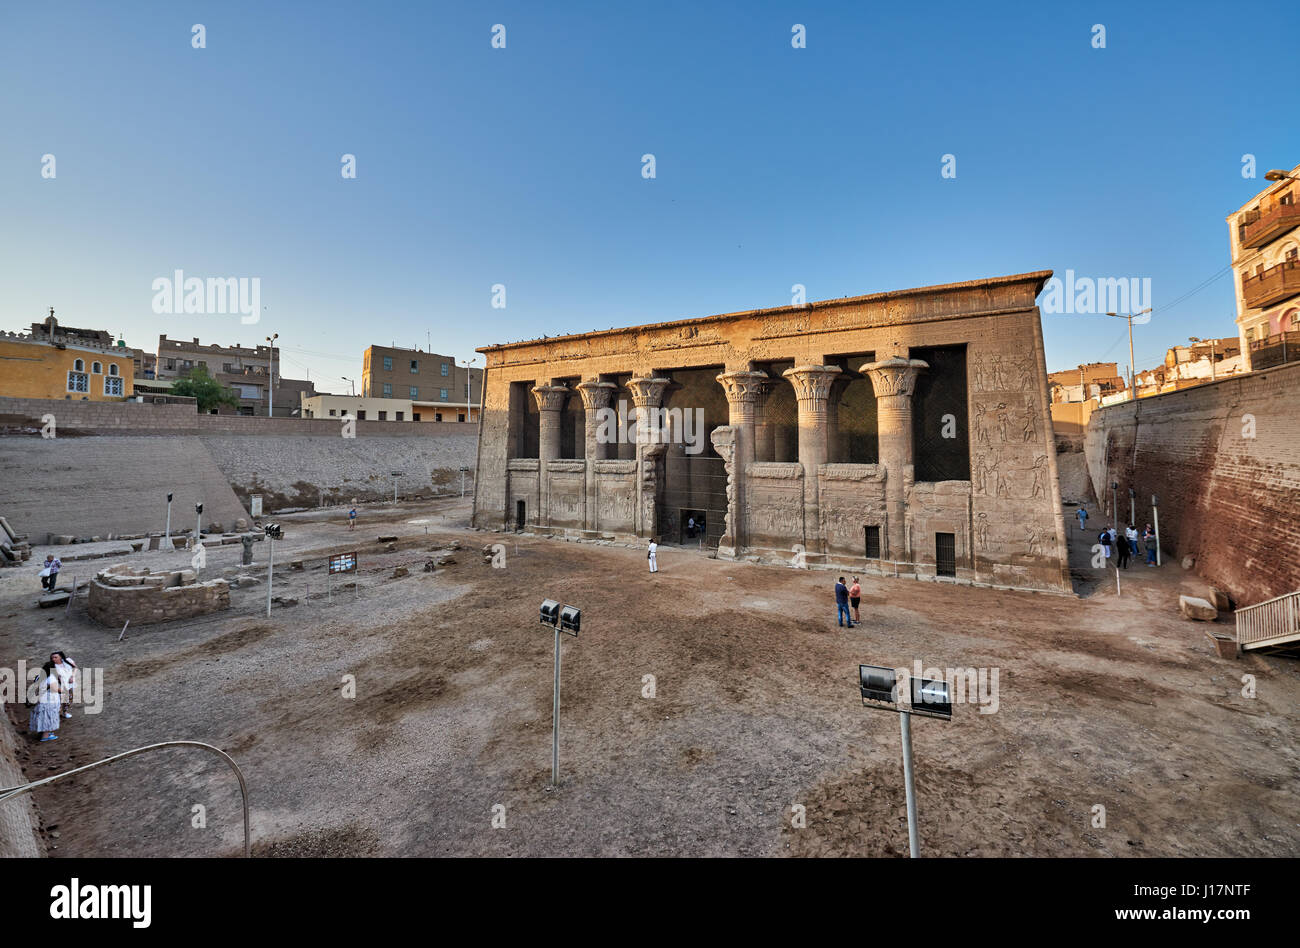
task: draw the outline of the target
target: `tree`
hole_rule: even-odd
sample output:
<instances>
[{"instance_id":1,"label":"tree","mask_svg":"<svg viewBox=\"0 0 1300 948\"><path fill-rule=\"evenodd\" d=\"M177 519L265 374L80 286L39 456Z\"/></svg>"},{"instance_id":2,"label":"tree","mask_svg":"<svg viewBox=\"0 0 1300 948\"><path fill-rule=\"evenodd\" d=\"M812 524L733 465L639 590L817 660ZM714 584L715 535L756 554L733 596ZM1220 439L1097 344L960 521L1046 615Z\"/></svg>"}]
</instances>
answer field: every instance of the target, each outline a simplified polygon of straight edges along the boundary
<instances>
[{"instance_id":1,"label":"tree","mask_svg":"<svg viewBox=\"0 0 1300 948\"><path fill-rule=\"evenodd\" d=\"M175 395L194 397L197 401L197 410L201 413L207 413L220 406L238 407L238 398L228 389L210 375L204 365L198 364L186 375L173 384L170 391Z\"/></svg>"}]
</instances>

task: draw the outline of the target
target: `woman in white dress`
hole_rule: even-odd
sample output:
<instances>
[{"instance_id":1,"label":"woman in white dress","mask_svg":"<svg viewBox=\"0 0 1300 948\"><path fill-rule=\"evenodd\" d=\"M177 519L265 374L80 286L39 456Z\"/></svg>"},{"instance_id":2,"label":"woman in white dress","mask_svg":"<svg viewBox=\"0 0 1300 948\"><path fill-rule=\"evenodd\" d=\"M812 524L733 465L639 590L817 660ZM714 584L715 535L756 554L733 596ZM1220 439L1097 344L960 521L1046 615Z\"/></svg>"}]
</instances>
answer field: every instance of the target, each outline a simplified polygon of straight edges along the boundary
<instances>
[{"instance_id":1,"label":"woman in white dress","mask_svg":"<svg viewBox=\"0 0 1300 948\"><path fill-rule=\"evenodd\" d=\"M60 722L59 716L61 687L53 662L47 662L42 666L45 676L39 684L36 700L29 721L29 731L41 734L40 743L59 739L53 732L58 729Z\"/></svg>"},{"instance_id":2,"label":"woman in white dress","mask_svg":"<svg viewBox=\"0 0 1300 948\"><path fill-rule=\"evenodd\" d=\"M51 660L54 664L54 670L61 687L63 717L69 720L72 716L70 709L76 682L75 677L77 666L63 651L56 651L51 654Z\"/></svg>"}]
</instances>

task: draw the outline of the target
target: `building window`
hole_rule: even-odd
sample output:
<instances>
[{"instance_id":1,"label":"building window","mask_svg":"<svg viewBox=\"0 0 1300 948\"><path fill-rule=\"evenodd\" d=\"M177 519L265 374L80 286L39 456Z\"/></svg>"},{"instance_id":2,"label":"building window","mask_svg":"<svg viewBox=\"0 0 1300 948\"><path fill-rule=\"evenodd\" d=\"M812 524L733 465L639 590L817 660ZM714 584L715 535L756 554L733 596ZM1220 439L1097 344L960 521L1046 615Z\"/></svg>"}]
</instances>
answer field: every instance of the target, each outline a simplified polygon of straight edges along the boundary
<instances>
[{"instance_id":1,"label":"building window","mask_svg":"<svg viewBox=\"0 0 1300 948\"><path fill-rule=\"evenodd\" d=\"M443 421L441 412L435 412L435 422L439 422Z\"/></svg>"},{"instance_id":2,"label":"building window","mask_svg":"<svg viewBox=\"0 0 1300 948\"><path fill-rule=\"evenodd\" d=\"M877 559L881 558L880 542L880 528L878 525L872 526L870 525L865 527L865 557L868 559Z\"/></svg>"},{"instance_id":3,"label":"building window","mask_svg":"<svg viewBox=\"0 0 1300 948\"><path fill-rule=\"evenodd\" d=\"M387 420L387 413L384 409L378 412L378 420L383 421Z\"/></svg>"},{"instance_id":4,"label":"building window","mask_svg":"<svg viewBox=\"0 0 1300 948\"><path fill-rule=\"evenodd\" d=\"M419 412L414 412L412 417L414 422L418 422L422 419Z\"/></svg>"},{"instance_id":5,"label":"building window","mask_svg":"<svg viewBox=\"0 0 1300 948\"><path fill-rule=\"evenodd\" d=\"M176 359L165 359L165 367L167 370L174 371L176 368Z\"/></svg>"},{"instance_id":6,"label":"building window","mask_svg":"<svg viewBox=\"0 0 1300 948\"><path fill-rule=\"evenodd\" d=\"M391 371L393 367L393 362L392 357L383 357L383 369L387 371Z\"/></svg>"},{"instance_id":7,"label":"building window","mask_svg":"<svg viewBox=\"0 0 1300 948\"><path fill-rule=\"evenodd\" d=\"M333 417L337 414L335 409L329 409L329 416Z\"/></svg>"},{"instance_id":8,"label":"building window","mask_svg":"<svg viewBox=\"0 0 1300 948\"><path fill-rule=\"evenodd\" d=\"M83 372L77 371L69 371L68 376L67 392L89 393L89 376ZM77 364L84 366L84 364L81 360L77 360Z\"/></svg>"},{"instance_id":9,"label":"building window","mask_svg":"<svg viewBox=\"0 0 1300 948\"><path fill-rule=\"evenodd\" d=\"M391 383L383 383L382 387L382 391L383 397L392 397L392 387Z\"/></svg>"},{"instance_id":10,"label":"building window","mask_svg":"<svg viewBox=\"0 0 1300 948\"><path fill-rule=\"evenodd\" d=\"M366 420L366 411L359 409L357 413L357 420Z\"/></svg>"},{"instance_id":11,"label":"building window","mask_svg":"<svg viewBox=\"0 0 1300 948\"><path fill-rule=\"evenodd\" d=\"M441 366L441 376L446 377L448 376L448 365L444 362Z\"/></svg>"},{"instance_id":12,"label":"building window","mask_svg":"<svg viewBox=\"0 0 1300 948\"><path fill-rule=\"evenodd\" d=\"M465 422L465 414L463 413L458 413L458 422Z\"/></svg>"},{"instance_id":13,"label":"building window","mask_svg":"<svg viewBox=\"0 0 1300 948\"><path fill-rule=\"evenodd\" d=\"M74 362L74 371L79 373L84 372L85 365L84 360L80 359L76 359Z\"/></svg>"},{"instance_id":14,"label":"building window","mask_svg":"<svg viewBox=\"0 0 1300 948\"><path fill-rule=\"evenodd\" d=\"M419 393L418 386L409 386L409 397L412 399L417 399Z\"/></svg>"},{"instance_id":15,"label":"building window","mask_svg":"<svg viewBox=\"0 0 1300 948\"><path fill-rule=\"evenodd\" d=\"M397 411L395 414L395 421L404 421L404 411Z\"/></svg>"},{"instance_id":16,"label":"building window","mask_svg":"<svg viewBox=\"0 0 1300 948\"><path fill-rule=\"evenodd\" d=\"M223 372L230 374L234 374L235 370L233 364L229 363L223 363Z\"/></svg>"},{"instance_id":17,"label":"building window","mask_svg":"<svg viewBox=\"0 0 1300 948\"><path fill-rule=\"evenodd\" d=\"M418 374L418 360L410 360L410 374Z\"/></svg>"},{"instance_id":18,"label":"building window","mask_svg":"<svg viewBox=\"0 0 1300 948\"><path fill-rule=\"evenodd\" d=\"M99 361L92 362L92 374L102 374L102 365Z\"/></svg>"},{"instance_id":19,"label":"building window","mask_svg":"<svg viewBox=\"0 0 1300 948\"><path fill-rule=\"evenodd\" d=\"M119 376L119 370L117 364L109 364L109 376Z\"/></svg>"},{"instance_id":20,"label":"building window","mask_svg":"<svg viewBox=\"0 0 1300 948\"><path fill-rule=\"evenodd\" d=\"M115 396L119 397L123 395L123 381L121 377L109 376L103 379L105 396Z\"/></svg>"},{"instance_id":21,"label":"building window","mask_svg":"<svg viewBox=\"0 0 1300 948\"><path fill-rule=\"evenodd\" d=\"M440 400L446 401L448 398L448 390L444 388L445 389L440 389Z\"/></svg>"}]
</instances>

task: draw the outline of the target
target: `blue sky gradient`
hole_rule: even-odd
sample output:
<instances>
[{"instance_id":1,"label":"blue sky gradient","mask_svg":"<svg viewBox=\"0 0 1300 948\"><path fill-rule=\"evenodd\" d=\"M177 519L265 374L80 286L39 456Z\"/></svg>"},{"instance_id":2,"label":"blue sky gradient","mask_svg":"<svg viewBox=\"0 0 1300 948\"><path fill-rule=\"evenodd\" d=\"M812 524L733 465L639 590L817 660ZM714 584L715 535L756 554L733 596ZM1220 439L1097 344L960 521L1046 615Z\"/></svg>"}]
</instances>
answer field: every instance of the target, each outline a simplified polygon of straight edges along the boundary
<instances>
[{"instance_id":1,"label":"blue sky gradient","mask_svg":"<svg viewBox=\"0 0 1300 948\"><path fill-rule=\"evenodd\" d=\"M53 305L63 323L110 330L151 351L160 335L247 346L280 332L288 374L345 393L368 343L424 346L465 359L481 344L788 304L796 282L815 300L1050 268L1092 277L1150 277L1157 314L1137 332L1137 365L1147 367L1189 336L1236 335L1230 273L1168 310L1161 308L1228 266L1227 216L1264 186L1263 171L1300 162L1300 124L1292 97L1298 15L1283 5L1246 19L1238 6L1211 4L1030 4L690 3L298 4L128 3L7 4L0 14L0 329L23 329ZM154 314L152 281L179 268L188 275L261 277L264 319L247 327L235 316ZM1093 360L1128 362L1125 324L1102 316L1044 315L1049 371ZM807 26L807 49L791 48L791 25ZM343 154L357 155L357 179L340 177ZM207 49L191 48L193 23L205 24ZM940 177L942 155L956 155L957 178ZM642 154L655 154L657 178L641 178ZM506 49L490 47L494 23L506 25ZM55 154L58 178L41 178L41 159ZM507 308L491 308L494 283L506 285ZM1106 49L1092 48L1092 24L1106 25ZM1241 177L1245 153L1257 156L1257 179Z\"/></svg>"}]
</instances>

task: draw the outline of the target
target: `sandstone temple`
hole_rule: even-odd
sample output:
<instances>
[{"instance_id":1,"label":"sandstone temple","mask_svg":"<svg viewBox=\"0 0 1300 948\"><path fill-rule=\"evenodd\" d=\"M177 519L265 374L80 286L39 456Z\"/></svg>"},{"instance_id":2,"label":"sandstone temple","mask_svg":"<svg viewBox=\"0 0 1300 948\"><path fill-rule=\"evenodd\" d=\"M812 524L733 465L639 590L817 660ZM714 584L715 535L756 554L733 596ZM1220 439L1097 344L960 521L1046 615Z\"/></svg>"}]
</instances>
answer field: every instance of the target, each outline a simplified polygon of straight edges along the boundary
<instances>
[{"instance_id":1,"label":"sandstone temple","mask_svg":"<svg viewBox=\"0 0 1300 948\"><path fill-rule=\"evenodd\" d=\"M1037 297L1052 271L1039 272L486 347L474 525L482 528L699 544L724 557L755 556L789 563L1066 592L1070 585Z\"/></svg>"}]
</instances>

